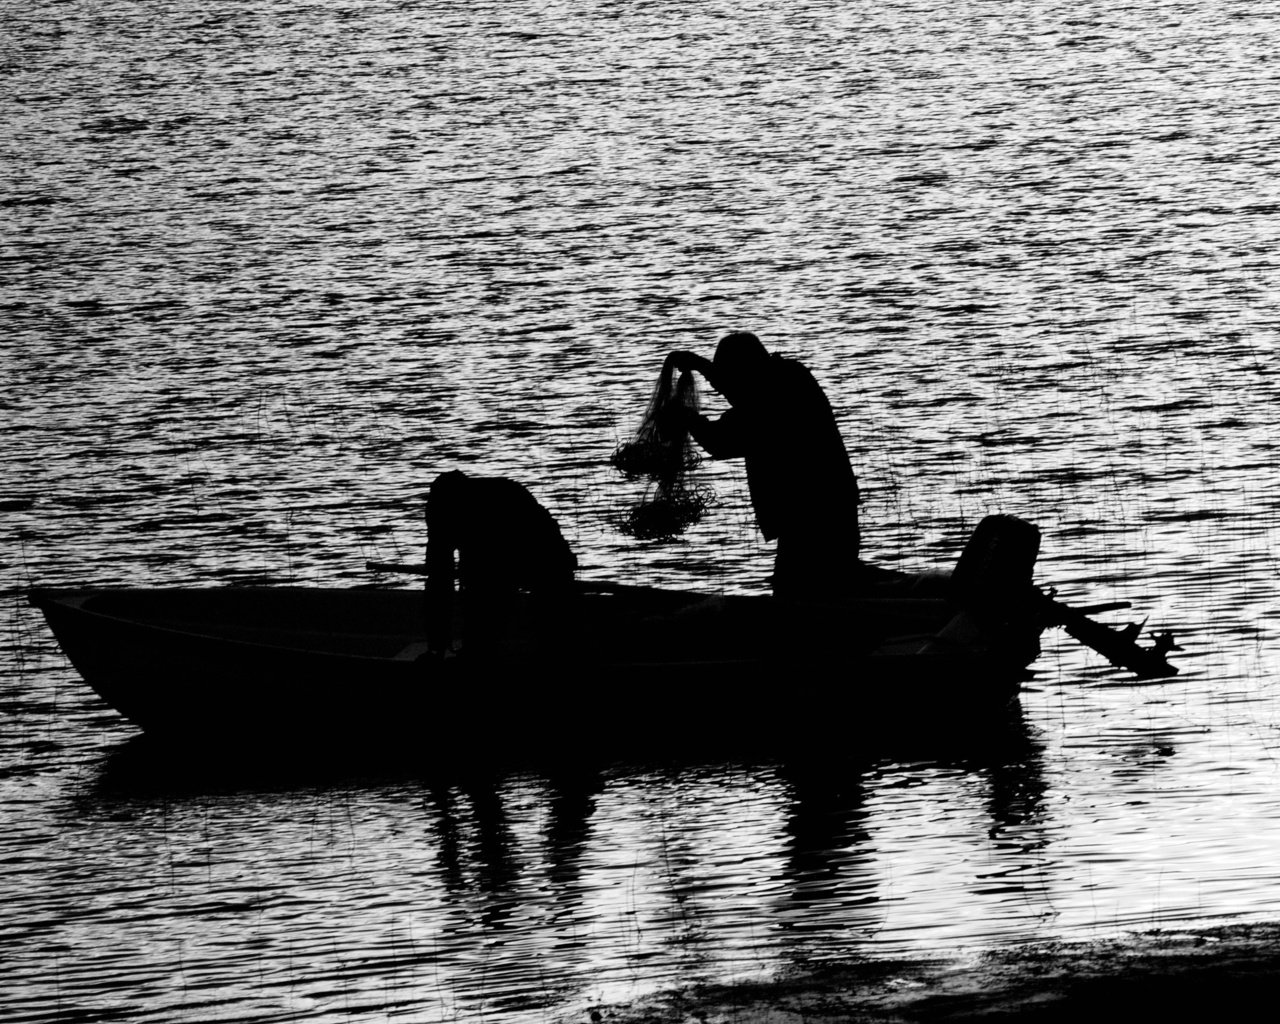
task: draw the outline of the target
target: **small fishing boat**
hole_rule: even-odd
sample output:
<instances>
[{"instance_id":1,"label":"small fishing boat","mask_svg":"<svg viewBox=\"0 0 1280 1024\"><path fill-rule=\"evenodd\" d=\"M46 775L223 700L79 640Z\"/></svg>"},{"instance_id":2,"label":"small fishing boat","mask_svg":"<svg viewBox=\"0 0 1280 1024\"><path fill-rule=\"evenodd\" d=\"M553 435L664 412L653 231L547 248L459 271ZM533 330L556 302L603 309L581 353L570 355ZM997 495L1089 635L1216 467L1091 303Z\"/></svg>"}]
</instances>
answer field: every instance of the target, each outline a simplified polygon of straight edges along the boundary
<instances>
[{"instance_id":1,"label":"small fishing boat","mask_svg":"<svg viewBox=\"0 0 1280 1024\"><path fill-rule=\"evenodd\" d=\"M270 587L37 589L29 592L73 666L105 702L150 734L224 742L234 736L281 744L411 736L423 746L487 748L675 741L723 736L804 743L836 739L858 727L982 715L1013 700L1038 653L1040 632L1069 612L1113 637L1121 635L1057 603L1030 585L1039 531L1011 517L991 517L978 528L950 577L886 577L841 601L795 602L764 596L725 596L584 581L557 603L528 594L484 647L439 653L427 649L425 597L420 589Z\"/></svg>"}]
</instances>

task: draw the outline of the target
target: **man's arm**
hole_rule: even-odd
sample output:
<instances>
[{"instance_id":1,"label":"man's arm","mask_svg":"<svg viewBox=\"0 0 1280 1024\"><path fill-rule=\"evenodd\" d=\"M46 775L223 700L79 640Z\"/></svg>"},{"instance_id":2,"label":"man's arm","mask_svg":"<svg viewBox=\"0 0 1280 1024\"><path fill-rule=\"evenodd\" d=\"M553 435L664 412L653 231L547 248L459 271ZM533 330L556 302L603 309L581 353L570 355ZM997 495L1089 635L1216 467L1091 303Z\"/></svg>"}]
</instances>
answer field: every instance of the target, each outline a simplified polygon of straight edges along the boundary
<instances>
[{"instance_id":1,"label":"man's arm","mask_svg":"<svg viewBox=\"0 0 1280 1024\"><path fill-rule=\"evenodd\" d=\"M741 415L731 408L714 421L700 414L686 415L685 426L694 439L712 458L723 459L743 457L746 453L746 445L741 426Z\"/></svg>"},{"instance_id":2,"label":"man's arm","mask_svg":"<svg viewBox=\"0 0 1280 1024\"><path fill-rule=\"evenodd\" d=\"M743 457L746 448L739 414L731 409L715 420L673 405L663 412L665 423L660 421L659 429L685 429L712 458L723 459ZM668 354L666 367L681 373L692 371L698 372L715 388L717 384L715 371L711 361L690 351L678 351Z\"/></svg>"},{"instance_id":3,"label":"man's arm","mask_svg":"<svg viewBox=\"0 0 1280 1024\"><path fill-rule=\"evenodd\" d=\"M679 372L697 371L715 388L713 365L711 361L690 351L676 351L669 354L666 361L667 366Z\"/></svg>"}]
</instances>

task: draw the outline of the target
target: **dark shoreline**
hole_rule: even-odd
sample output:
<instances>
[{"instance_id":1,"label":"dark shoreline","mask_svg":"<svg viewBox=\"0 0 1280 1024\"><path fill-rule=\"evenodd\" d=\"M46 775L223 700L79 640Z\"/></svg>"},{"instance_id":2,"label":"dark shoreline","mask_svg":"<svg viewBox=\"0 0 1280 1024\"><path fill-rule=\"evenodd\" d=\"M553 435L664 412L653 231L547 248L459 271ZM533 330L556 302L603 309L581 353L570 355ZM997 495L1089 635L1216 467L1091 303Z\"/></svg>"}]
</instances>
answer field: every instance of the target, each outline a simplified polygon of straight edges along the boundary
<instances>
[{"instance_id":1,"label":"dark shoreline","mask_svg":"<svg viewBox=\"0 0 1280 1024\"><path fill-rule=\"evenodd\" d=\"M698 987L665 993L630 1004L597 1007L589 1018L615 1024L797 1024L819 1022L947 1022L986 1019L1049 1022L1149 1019L1250 1019L1261 1015L1280 987L1280 923L1228 925L1175 931L1150 931L1090 942L1042 943L989 951L964 960L938 959L875 961L803 972L770 982Z\"/></svg>"}]
</instances>

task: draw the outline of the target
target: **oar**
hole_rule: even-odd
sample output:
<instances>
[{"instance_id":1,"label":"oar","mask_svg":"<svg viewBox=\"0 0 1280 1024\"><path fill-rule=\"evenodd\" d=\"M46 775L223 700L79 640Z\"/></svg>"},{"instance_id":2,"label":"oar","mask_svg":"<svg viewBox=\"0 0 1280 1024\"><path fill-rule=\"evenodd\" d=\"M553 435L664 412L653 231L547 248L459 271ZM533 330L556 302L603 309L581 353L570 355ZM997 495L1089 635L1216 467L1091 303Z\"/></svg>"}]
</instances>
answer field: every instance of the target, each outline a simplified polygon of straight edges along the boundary
<instances>
[{"instance_id":1,"label":"oar","mask_svg":"<svg viewBox=\"0 0 1280 1024\"><path fill-rule=\"evenodd\" d=\"M1087 616L1131 607L1129 602L1110 602L1077 609L1064 604L1034 586L1032 592L1047 625L1062 627L1071 636L1100 654L1113 664L1131 670L1141 679L1165 678L1178 674L1179 669L1169 664L1166 656L1168 652L1181 649L1175 643L1171 632L1153 635L1152 647L1143 647L1136 643L1145 625L1132 624L1118 630L1092 620ZM422 563L389 563L368 561L365 568L370 571L425 576L428 568ZM580 585L585 589L620 592L639 591L647 588L593 582Z\"/></svg>"},{"instance_id":2,"label":"oar","mask_svg":"<svg viewBox=\"0 0 1280 1024\"><path fill-rule=\"evenodd\" d=\"M1108 627L1089 618L1086 612L1093 613L1129 606L1127 602L1093 606L1086 609L1073 609L1038 589L1033 588L1047 623L1063 627L1068 634L1105 657L1112 664L1129 669L1142 679L1162 678L1176 675L1179 670L1168 663L1166 656L1169 651L1182 649L1175 644L1172 633L1152 634L1154 642L1151 647L1142 647L1136 642L1146 624L1131 624L1119 630Z\"/></svg>"},{"instance_id":3,"label":"oar","mask_svg":"<svg viewBox=\"0 0 1280 1024\"><path fill-rule=\"evenodd\" d=\"M424 576L428 574L425 563L390 563L366 561L366 570L376 572L399 573Z\"/></svg>"},{"instance_id":4,"label":"oar","mask_svg":"<svg viewBox=\"0 0 1280 1024\"><path fill-rule=\"evenodd\" d=\"M625 595L630 594L639 595L653 593L661 589L640 585L608 583L592 580L578 580L577 589L584 592L595 592ZM367 571L425 576L429 575L425 563L392 563L367 561L365 566Z\"/></svg>"}]
</instances>

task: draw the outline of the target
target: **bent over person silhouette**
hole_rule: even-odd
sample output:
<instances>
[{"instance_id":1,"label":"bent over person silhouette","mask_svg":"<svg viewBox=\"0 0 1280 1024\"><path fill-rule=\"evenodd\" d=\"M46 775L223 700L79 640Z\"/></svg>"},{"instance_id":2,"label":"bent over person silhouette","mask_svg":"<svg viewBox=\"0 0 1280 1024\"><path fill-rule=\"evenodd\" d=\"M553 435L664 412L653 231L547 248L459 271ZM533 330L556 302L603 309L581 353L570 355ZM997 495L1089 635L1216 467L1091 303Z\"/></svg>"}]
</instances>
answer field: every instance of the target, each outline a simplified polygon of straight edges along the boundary
<instances>
[{"instance_id":1,"label":"bent over person silhouette","mask_svg":"<svg viewBox=\"0 0 1280 1024\"><path fill-rule=\"evenodd\" d=\"M497 654L519 609L519 590L537 593L537 616L553 615L572 592L577 561L553 516L519 483L505 478L470 477L459 470L440 474L430 487L426 512L428 539L426 555L428 648L442 655L460 638L470 655ZM454 637L453 619L461 610L462 637ZM460 585L461 599L455 610L455 575Z\"/></svg>"},{"instance_id":2,"label":"bent over person silhouette","mask_svg":"<svg viewBox=\"0 0 1280 1024\"><path fill-rule=\"evenodd\" d=\"M799 361L769 353L754 334L736 331L721 339L711 362L691 352L674 352L667 358L676 371L697 370L731 407L716 420L675 409L696 442L713 458L743 458L758 527L766 540L777 540L772 590L778 596L829 599L850 588L861 575L857 480L827 396L809 370Z\"/></svg>"}]
</instances>

